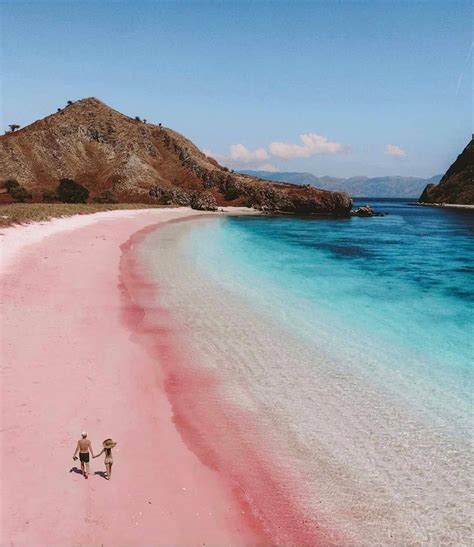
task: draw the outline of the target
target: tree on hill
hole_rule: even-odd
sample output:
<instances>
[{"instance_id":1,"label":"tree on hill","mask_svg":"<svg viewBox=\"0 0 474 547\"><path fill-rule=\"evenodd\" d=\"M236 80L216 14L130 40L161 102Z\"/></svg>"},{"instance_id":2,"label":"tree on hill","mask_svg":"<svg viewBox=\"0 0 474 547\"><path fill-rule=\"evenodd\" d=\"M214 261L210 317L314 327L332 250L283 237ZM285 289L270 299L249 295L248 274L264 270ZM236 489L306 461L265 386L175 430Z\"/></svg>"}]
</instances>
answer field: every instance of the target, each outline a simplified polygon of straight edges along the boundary
<instances>
[{"instance_id":1,"label":"tree on hill","mask_svg":"<svg viewBox=\"0 0 474 547\"><path fill-rule=\"evenodd\" d=\"M20 187L20 184L14 179L9 179L3 183L5 184L3 185L7 192L8 193L10 194L13 189L16 188Z\"/></svg>"},{"instance_id":2,"label":"tree on hill","mask_svg":"<svg viewBox=\"0 0 474 547\"><path fill-rule=\"evenodd\" d=\"M241 196L241 191L240 193L239 189L234 186L229 186L231 187L228 187L224 195L225 200L228 201L232 201L236 199Z\"/></svg>"},{"instance_id":3,"label":"tree on hill","mask_svg":"<svg viewBox=\"0 0 474 547\"><path fill-rule=\"evenodd\" d=\"M86 203L89 196L89 190L83 186L75 182L74 180L65 178L66 179L61 179L56 192L59 200L66 203Z\"/></svg>"},{"instance_id":4,"label":"tree on hill","mask_svg":"<svg viewBox=\"0 0 474 547\"><path fill-rule=\"evenodd\" d=\"M25 188L23 186L19 185L18 187L15 187L9 192L12 198L19 202L23 203L32 198L32 194Z\"/></svg>"},{"instance_id":5,"label":"tree on hill","mask_svg":"<svg viewBox=\"0 0 474 547\"><path fill-rule=\"evenodd\" d=\"M17 180L13 179L9 179L4 182L3 186L7 192L15 201L20 202L24 202L27 200L32 198L32 194L25 188L19 184Z\"/></svg>"},{"instance_id":6,"label":"tree on hill","mask_svg":"<svg viewBox=\"0 0 474 547\"><path fill-rule=\"evenodd\" d=\"M9 125L11 132L14 132L15 130L20 128L21 126L17 124L9 124Z\"/></svg>"}]
</instances>

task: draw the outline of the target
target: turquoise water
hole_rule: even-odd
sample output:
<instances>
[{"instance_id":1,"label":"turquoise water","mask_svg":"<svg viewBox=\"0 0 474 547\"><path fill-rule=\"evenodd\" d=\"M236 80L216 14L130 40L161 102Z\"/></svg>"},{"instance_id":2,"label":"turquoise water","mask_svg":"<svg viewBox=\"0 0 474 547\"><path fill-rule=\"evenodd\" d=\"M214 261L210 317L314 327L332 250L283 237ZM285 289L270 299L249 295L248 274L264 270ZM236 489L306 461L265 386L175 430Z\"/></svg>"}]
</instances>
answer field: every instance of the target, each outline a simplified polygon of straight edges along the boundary
<instances>
[{"instance_id":1,"label":"turquoise water","mask_svg":"<svg viewBox=\"0 0 474 547\"><path fill-rule=\"evenodd\" d=\"M400 200L381 200L371 202L376 209L387 212L387 216L379 218L353 218L345 220L321 220L287 217L233 217L199 224L182 241L184 251L199 268L223 287L249 302L259 314L266 315L312 346L315 353L345 366L400 400L424 419L449 428L463 436L471 435L474 282L474 214L464 211L417 207Z\"/></svg>"}]
</instances>

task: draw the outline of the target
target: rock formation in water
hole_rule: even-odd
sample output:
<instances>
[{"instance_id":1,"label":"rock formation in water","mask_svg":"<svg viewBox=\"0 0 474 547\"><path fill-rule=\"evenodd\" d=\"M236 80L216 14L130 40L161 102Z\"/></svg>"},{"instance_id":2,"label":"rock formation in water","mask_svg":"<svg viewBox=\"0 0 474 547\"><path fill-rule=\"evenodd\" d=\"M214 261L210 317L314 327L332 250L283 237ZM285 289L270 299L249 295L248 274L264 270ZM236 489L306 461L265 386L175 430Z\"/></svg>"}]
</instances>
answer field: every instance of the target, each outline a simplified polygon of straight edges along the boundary
<instances>
[{"instance_id":1,"label":"rock formation in water","mask_svg":"<svg viewBox=\"0 0 474 547\"><path fill-rule=\"evenodd\" d=\"M351 216L364 217L382 217L386 215L382 212L376 211L368 205L363 205L354 210L351 211Z\"/></svg>"},{"instance_id":2,"label":"rock formation in water","mask_svg":"<svg viewBox=\"0 0 474 547\"><path fill-rule=\"evenodd\" d=\"M474 137L451 166L438 184L428 184L419 199L421 203L444 204L474 205Z\"/></svg>"},{"instance_id":3,"label":"rock formation in water","mask_svg":"<svg viewBox=\"0 0 474 547\"><path fill-rule=\"evenodd\" d=\"M25 127L0 136L0 184L12 178L33 195L35 202L53 195L60 179L71 179L89 189L90 200L101 201L140 202L187 205L200 209L213 210L219 205L251 206L263 210L327 216L348 216L353 202L349 195L290 184L276 184L259 180L254 177L232 172L201 152L192 142L173 130L121 114L94 98L87 98L68 105L57 112Z\"/></svg>"}]
</instances>

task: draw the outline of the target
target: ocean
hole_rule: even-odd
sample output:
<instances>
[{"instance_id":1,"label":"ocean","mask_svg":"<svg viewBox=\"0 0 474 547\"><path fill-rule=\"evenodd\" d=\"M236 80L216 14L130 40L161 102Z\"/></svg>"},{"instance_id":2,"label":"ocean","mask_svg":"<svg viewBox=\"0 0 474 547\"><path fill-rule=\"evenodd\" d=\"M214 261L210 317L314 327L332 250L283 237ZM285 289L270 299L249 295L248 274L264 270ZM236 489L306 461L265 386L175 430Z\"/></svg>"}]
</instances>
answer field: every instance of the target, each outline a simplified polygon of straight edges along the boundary
<instances>
[{"instance_id":1,"label":"ocean","mask_svg":"<svg viewBox=\"0 0 474 547\"><path fill-rule=\"evenodd\" d=\"M293 493L309 518L321 518L356 544L415 542L468 544L471 531L469 499L471 466L474 315L474 215L469 211L414 206L405 200L362 200L387 215L383 217L328 220L292 217L238 216L199 219L165 226L148 235L141 250L141 260L161 289L159 302L182 325L197 362L223 374L222 395L252 412L278 448L282 461L304 482L304 491Z\"/></svg>"}]
</instances>

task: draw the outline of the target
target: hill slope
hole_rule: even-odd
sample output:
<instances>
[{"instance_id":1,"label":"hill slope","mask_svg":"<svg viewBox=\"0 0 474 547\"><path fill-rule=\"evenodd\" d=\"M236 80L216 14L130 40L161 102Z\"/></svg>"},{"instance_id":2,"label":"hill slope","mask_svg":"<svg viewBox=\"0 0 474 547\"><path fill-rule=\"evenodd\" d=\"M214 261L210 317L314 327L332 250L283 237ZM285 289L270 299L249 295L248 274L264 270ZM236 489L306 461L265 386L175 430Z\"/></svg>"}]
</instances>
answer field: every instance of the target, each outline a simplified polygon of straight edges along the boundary
<instances>
[{"instance_id":1,"label":"hill slope","mask_svg":"<svg viewBox=\"0 0 474 547\"><path fill-rule=\"evenodd\" d=\"M450 167L437 185L431 184L427 185L420 197L419 201L425 203L444 203L453 204L474 205L474 137Z\"/></svg>"},{"instance_id":2,"label":"hill slope","mask_svg":"<svg viewBox=\"0 0 474 547\"><path fill-rule=\"evenodd\" d=\"M140 201L194 205L198 208L211 208L216 204L248 205L267 210L337 216L348 216L352 204L349 195L301 187L289 184L283 186L260 181L252 177L236 173L232 173L204 154L190 141L171 129L142 122L117 112L95 98L88 98L79 101L43 119L12 133L8 133L0 137L0 182L13 178L32 192L35 199L39 200L43 192L55 189L60 178L71 178L88 188L92 199L107 193L120 201Z\"/></svg>"},{"instance_id":3,"label":"hill slope","mask_svg":"<svg viewBox=\"0 0 474 547\"><path fill-rule=\"evenodd\" d=\"M433 182L439 182L441 175L436 175L428 179L415 177L387 176L369 178L363 176L347 178L339 178L326 176L322 177L317 177L311 173L299 172L282 172L252 171L249 170L240 172L268 180L289 182L299 184L306 184L331 191L337 191L346 192L353 196L364 197L399 198L414 198L418 197L427 184Z\"/></svg>"}]
</instances>

